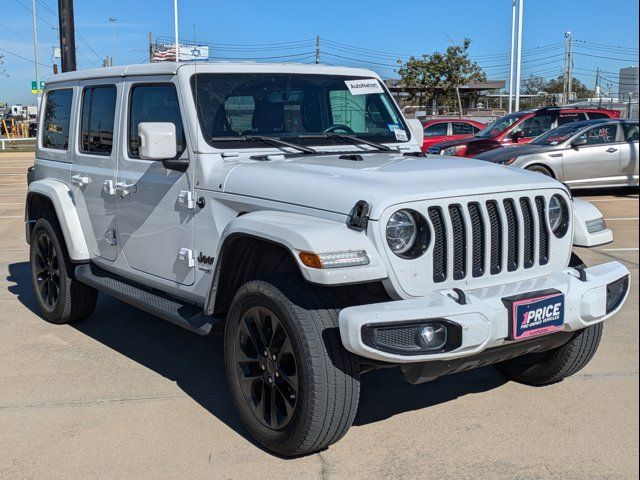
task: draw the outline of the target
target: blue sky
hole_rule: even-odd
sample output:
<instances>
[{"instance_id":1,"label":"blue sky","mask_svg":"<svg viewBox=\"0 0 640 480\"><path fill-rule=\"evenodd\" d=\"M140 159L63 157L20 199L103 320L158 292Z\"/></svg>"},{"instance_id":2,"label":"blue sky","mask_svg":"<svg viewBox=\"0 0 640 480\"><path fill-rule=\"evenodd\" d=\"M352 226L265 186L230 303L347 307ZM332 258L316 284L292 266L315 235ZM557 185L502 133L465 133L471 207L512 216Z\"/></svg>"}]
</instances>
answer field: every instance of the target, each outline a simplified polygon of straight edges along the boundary
<instances>
[{"instance_id":1,"label":"blue sky","mask_svg":"<svg viewBox=\"0 0 640 480\"><path fill-rule=\"evenodd\" d=\"M213 44L211 55L215 57L276 57L286 55L285 60L312 61L313 40L317 34L321 36L321 60L333 64L369 66L386 77L394 77L395 58L443 50L466 37L472 38L471 54L486 71L490 78L507 79L511 21L511 0L466 0L448 1L406 0L402 2L329 0L319 2L284 0L275 1L239 0L230 1L180 0L180 36L190 40L194 38ZM617 90L618 71L621 67L638 64L638 2L633 0L525 0L523 76L533 73L548 77L557 76L562 70L564 33L570 30L576 40L575 75L590 86L594 84L596 66L605 71L604 86ZM173 35L173 0L111 0L107 2L75 0L75 22L80 37L76 39L78 68L96 67L106 55L114 55L116 64L139 63L147 58L148 32L165 37ZM33 58L30 0L4 0L0 20L0 82L0 100L12 103L34 103L34 97L30 91L30 81L35 78L33 63L17 57ZM57 0L36 0L36 10L39 16L40 63L50 65L53 45L57 44ZM116 41L114 50L109 17L116 17ZM44 78L51 73L51 66L40 68Z\"/></svg>"}]
</instances>

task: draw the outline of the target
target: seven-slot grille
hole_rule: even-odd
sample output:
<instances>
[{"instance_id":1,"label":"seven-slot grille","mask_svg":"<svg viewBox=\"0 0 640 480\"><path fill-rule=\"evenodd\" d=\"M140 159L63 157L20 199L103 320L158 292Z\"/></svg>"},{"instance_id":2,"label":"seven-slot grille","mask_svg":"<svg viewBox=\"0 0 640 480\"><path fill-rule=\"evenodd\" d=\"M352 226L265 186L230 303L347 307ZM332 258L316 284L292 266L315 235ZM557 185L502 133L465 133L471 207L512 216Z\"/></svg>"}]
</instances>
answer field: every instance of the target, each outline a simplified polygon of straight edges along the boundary
<instances>
[{"instance_id":1,"label":"seven-slot grille","mask_svg":"<svg viewBox=\"0 0 640 480\"><path fill-rule=\"evenodd\" d=\"M546 265L549 261L549 245L550 233L547 226L546 215L546 200L543 196L531 197L508 198L503 200L474 201L467 203L454 203L444 208L434 206L428 208L428 214L433 230L433 283L442 283L451 277L455 281L515 271L519 269L529 269L537 265Z\"/></svg>"}]
</instances>

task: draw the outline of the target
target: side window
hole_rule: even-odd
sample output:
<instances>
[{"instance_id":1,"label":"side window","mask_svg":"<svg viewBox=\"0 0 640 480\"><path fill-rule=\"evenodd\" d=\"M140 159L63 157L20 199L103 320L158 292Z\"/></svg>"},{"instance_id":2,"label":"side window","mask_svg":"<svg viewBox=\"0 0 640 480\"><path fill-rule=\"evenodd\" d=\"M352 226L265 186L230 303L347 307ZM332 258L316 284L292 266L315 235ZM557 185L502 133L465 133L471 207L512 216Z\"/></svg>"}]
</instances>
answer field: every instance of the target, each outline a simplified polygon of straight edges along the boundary
<instances>
[{"instance_id":1,"label":"side window","mask_svg":"<svg viewBox=\"0 0 640 480\"><path fill-rule=\"evenodd\" d=\"M444 122L433 124L424 129L424 136L427 137L440 136L444 136L448 134L448 123Z\"/></svg>"},{"instance_id":2,"label":"side window","mask_svg":"<svg viewBox=\"0 0 640 480\"><path fill-rule=\"evenodd\" d=\"M523 132L525 138L536 137L551 129L553 118L551 115L542 115L538 116L535 116L525 120L513 130L513 133L521 131Z\"/></svg>"},{"instance_id":3,"label":"side window","mask_svg":"<svg viewBox=\"0 0 640 480\"><path fill-rule=\"evenodd\" d=\"M61 89L49 91L46 96L46 100L42 130L42 147L47 148L61 150L68 150L71 109L73 94L72 89Z\"/></svg>"},{"instance_id":4,"label":"side window","mask_svg":"<svg viewBox=\"0 0 640 480\"><path fill-rule=\"evenodd\" d=\"M83 90L80 129L80 150L83 152L98 155L108 156L112 153L115 111L117 91L115 86L99 86L95 87L87 87Z\"/></svg>"},{"instance_id":5,"label":"side window","mask_svg":"<svg viewBox=\"0 0 640 480\"><path fill-rule=\"evenodd\" d=\"M559 114L558 119L558 126L574 122L586 120L586 116L584 113L572 112L564 112Z\"/></svg>"},{"instance_id":6,"label":"side window","mask_svg":"<svg viewBox=\"0 0 640 480\"><path fill-rule=\"evenodd\" d=\"M611 143L616 141L617 129L617 125L613 124L614 125L607 125L594 127L583 134L578 138L587 138L587 145L597 145Z\"/></svg>"},{"instance_id":7,"label":"side window","mask_svg":"<svg viewBox=\"0 0 640 480\"><path fill-rule=\"evenodd\" d=\"M130 94L128 128L128 147L129 155L133 158L139 158L139 147L138 124L145 122L172 122L176 127L177 152L176 157L180 156L185 149L184 132L176 90L174 84L146 84L133 86Z\"/></svg>"},{"instance_id":8,"label":"side window","mask_svg":"<svg viewBox=\"0 0 640 480\"><path fill-rule=\"evenodd\" d=\"M640 131L638 123L624 123L622 124L624 135L624 140L628 142L634 142L632 141L639 142Z\"/></svg>"},{"instance_id":9,"label":"side window","mask_svg":"<svg viewBox=\"0 0 640 480\"><path fill-rule=\"evenodd\" d=\"M471 124L459 122L452 122L452 135L470 135L475 133L479 130Z\"/></svg>"},{"instance_id":10,"label":"side window","mask_svg":"<svg viewBox=\"0 0 640 480\"><path fill-rule=\"evenodd\" d=\"M589 114L588 114L590 119L608 119L610 118L607 114L599 112L589 112Z\"/></svg>"}]
</instances>

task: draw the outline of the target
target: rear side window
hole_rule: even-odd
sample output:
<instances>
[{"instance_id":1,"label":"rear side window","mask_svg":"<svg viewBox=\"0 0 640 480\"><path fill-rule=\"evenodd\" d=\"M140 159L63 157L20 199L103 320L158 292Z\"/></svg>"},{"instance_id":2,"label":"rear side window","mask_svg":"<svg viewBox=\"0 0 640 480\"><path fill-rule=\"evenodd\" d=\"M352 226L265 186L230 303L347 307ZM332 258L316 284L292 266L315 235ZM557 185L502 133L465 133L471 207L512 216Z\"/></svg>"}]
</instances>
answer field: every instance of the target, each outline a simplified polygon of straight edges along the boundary
<instances>
[{"instance_id":1,"label":"rear side window","mask_svg":"<svg viewBox=\"0 0 640 480\"><path fill-rule=\"evenodd\" d=\"M611 117L610 116L604 113L598 112L589 112L589 114L588 114L590 119L608 119Z\"/></svg>"},{"instance_id":2,"label":"rear side window","mask_svg":"<svg viewBox=\"0 0 640 480\"><path fill-rule=\"evenodd\" d=\"M84 88L82 99L80 150L86 153L108 156L112 153L115 111L117 91L115 86L97 86Z\"/></svg>"},{"instance_id":3,"label":"rear side window","mask_svg":"<svg viewBox=\"0 0 640 480\"><path fill-rule=\"evenodd\" d=\"M512 131L515 132L522 131L526 138L536 137L551 129L553 122L553 116L546 114L545 115L535 116L525 120Z\"/></svg>"},{"instance_id":4,"label":"rear side window","mask_svg":"<svg viewBox=\"0 0 640 480\"><path fill-rule=\"evenodd\" d=\"M46 96L46 100L42 130L42 146L46 148L60 150L67 150L69 141L69 131L73 93L72 89L62 89L49 91Z\"/></svg>"},{"instance_id":5,"label":"rear side window","mask_svg":"<svg viewBox=\"0 0 640 480\"><path fill-rule=\"evenodd\" d=\"M176 157L180 156L185 149L184 133L176 90L174 84L154 84L150 85L140 85L132 87L130 97L128 135L128 148L130 157L139 158L139 147L138 124L145 122L169 122L174 124L176 128L177 151Z\"/></svg>"},{"instance_id":6,"label":"rear side window","mask_svg":"<svg viewBox=\"0 0 640 480\"><path fill-rule=\"evenodd\" d=\"M432 124L424 129L424 137L441 136L446 136L448 133L448 123L444 122L440 123Z\"/></svg>"},{"instance_id":7,"label":"rear side window","mask_svg":"<svg viewBox=\"0 0 640 480\"><path fill-rule=\"evenodd\" d=\"M452 122L452 135L470 135L475 133L480 130L476 127L474 125L462 122Z\"/></svg>"},{"instance_id":8,"label":"rear side window","mask_svg":"<svg viewBox=\"0 0 640 480\"><path fill-rule=\"evenodd\" d=\"M566 112L564 113L560 113L558 117L558 126L560 126L569 123L586 120L587 118L584 113L572 112Z\"/></svg>"},{"instance_id":9,"label":"rear side window","mask_svg":"<svg viewBox=\"0 0 640 480\"><path fill-rule=\"evenodd\" d=\"M640 136L640 131L638 123L623 123L622 125L624 134L624 138L626 142L638 141Z\"/></svg>"}]
</instances>

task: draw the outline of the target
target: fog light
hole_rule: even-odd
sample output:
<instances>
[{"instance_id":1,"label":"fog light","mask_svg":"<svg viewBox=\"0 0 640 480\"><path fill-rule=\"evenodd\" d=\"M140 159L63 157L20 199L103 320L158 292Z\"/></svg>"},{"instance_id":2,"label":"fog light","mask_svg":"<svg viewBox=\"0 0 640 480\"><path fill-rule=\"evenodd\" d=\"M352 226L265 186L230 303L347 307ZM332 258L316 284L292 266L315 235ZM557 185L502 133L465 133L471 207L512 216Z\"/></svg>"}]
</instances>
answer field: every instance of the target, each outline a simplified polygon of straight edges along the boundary
<instances>
[{"instance_id":1,"label":"fog light","mask_svg":"<svg viewBox=\"0 0 640 480\"><path fill-rule=\"evenodd\" d=\"M423 347L429 350L437 350L442 348L447 342L447 329L443 324L434 322L434 323L428 325L423 328L420 333L420 342Z\"/></svg>"},{"instance_id":2,"label":"fog light","mask_svg":"<svg viewBox=\"0 0 640 480\"><path fill-rule=\"evenodd\" d=\"M602 231L607 229L607 225L603 217L597 219L586 221L586 225L588 233L594 233Z\"/></svg>"},{"instance_id":3,"label":"fog light","mask_svg":"<svg viewBox=\"0 0 640 480\"><path fill-rule=\"evenodd\" d=\"M619 307L624 299L629 288L629 276L626 276L618 280L607 285L607 314L611 313Z\"/></svg>"}]
</instances>

